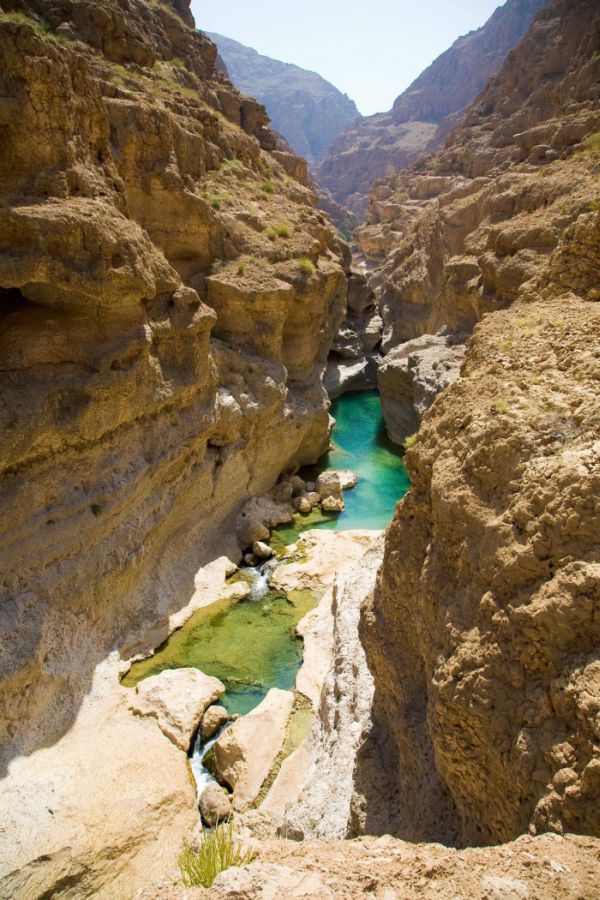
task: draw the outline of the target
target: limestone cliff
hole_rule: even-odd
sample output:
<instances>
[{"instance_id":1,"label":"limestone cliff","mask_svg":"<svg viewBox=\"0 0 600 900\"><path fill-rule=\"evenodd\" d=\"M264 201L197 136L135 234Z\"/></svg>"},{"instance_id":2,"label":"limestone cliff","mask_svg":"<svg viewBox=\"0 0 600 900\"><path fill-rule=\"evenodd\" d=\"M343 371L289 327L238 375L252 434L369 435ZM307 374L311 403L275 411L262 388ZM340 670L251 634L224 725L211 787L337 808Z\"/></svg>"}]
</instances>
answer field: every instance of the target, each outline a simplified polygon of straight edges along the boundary
<instances>
[{"instance_id":1,"label":"limestone cliff","mask_svg":"<svg viewBox=\"0 0 600 900\"><path fill-rule=\"evenodd\" d=\"M406 167L426 150L438 147L461 111L470 104L484 87L491 75L497 72L509 52L525 34L533 16L547 0L507 0L482 27L460 38L440 56L397 98L391 111L359 119L349 125L332 144L317 170L317 179L322 186L330 191L337 202L346 206L363 221L367 206L367 196L373 182Z\"/></svg>"},{"instance_id":2,"label":"limestone cliff","mask_svg":"<svg viewBox=\"0 0 600 900\"><path fill-rule=\"evenodd\" d=\"M318 74L289 63L284 63L258 53L253 49L222 35L208 32L208 36L215 42L232 81L239 89L263 103L271 119L274 128L283 135L295 152L313 165L322 159L331 143L348 124L361 116L352 100Z\"/></svg>"},{"instance_id":3,"label":"limestone cliff","mask_svg":"<svg viewBox=\"0 0 600 900\"><path fill-rule=\"evenodd\" d=\"M186 0L48 0L2 0L0 7L0 317L0 520L2 675L0 684L2 763L53 744L71 727L98 665L112 649L130 653L148 626L160 626L193 592L193 574L208 557L244 500L271 487L284 467L317 459L328 438L328 401L321 381L328 350L345 310L347 253L306 185L306 164L279 147L262 105L239 94L215 66L217 47L196 30Z\"/></svg>"},{"instance_id":4,"label":"limestone cliff","mask_svg":"<svg viewBox=\"0 0 600 900\"><path fill-rule=\"evenodd\" d=\"M387 533L384 561L372 602L366 609L361 628L375 682L375 729L363 751L358 771L357 822L368 831L390 830L404 838L473 845L505 841L529 830L600 834L600 766L598 721L600 694L598 606L600 602L600 411L598 386L600 375L600 215L598 208L600 101L600 10L592 0L555 0L536 20L527 35L435 158L387 185L399 228L388 258L375 280L381 291L387 348L442 328L453 332L476 325L460 375L430 407L406 462L412 484Z\"/></svg>"}]
</instances>

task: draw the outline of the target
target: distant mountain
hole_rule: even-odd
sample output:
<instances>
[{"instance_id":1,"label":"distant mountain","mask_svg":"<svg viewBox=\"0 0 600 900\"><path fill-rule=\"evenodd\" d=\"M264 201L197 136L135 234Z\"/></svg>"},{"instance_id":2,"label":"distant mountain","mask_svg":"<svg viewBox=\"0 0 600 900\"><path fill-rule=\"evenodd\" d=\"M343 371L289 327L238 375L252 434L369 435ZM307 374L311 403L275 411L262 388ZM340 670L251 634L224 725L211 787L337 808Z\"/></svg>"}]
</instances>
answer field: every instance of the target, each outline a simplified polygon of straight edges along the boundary
<instances>
[{"instance_id":1,"label":"distant mountain","mask_svg":"<svg viewBox=\"0 0 600 900\"><path fill-rule=\"evenodd\" d=\"M296 153L305 158L313 165L322 159L329 145L349 123L360 116L354 102L318 74L259 54L255 50L219 34L206 32L216 45L232 82L244 93L259 100L266 108L274 128L283 135Z\"/></svg>"},{"instance_id":2,"label":"distant mountain","mask_svg":"<svg viewBox=\"0 0 600 900\"><path fill-rule=\"evenodd\" d=\"M316 172L318 183L330 191L335 200L360 216L366 212L367 195L372 182L406 167L425 151L440 146L463 109L473 101L483 89L491 76L498 72L510 50L518 44L527 31L535 14L548 0L507 0L482 27L460 38L425 70L395 102L391 111L363 118L350 124L332 144Z\"/></svg>"}]
</instances>

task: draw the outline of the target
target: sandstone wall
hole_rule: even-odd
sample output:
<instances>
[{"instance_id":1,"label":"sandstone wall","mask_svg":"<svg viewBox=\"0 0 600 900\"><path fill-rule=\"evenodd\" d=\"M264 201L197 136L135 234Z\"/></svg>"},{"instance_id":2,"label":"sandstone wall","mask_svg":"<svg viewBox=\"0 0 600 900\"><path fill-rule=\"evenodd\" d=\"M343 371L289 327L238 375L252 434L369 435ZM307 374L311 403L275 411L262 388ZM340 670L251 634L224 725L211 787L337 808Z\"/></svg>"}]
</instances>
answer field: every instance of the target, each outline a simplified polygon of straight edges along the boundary
<instances>
[{"instance_id":1,"label":"sandstone wall","mask_svg":"<svg viewBox=\"0 0 600 900\"><path fill-rule=\"evenodd\" d=\"M329 346L345 311L347 255L326 218L315 210L313 193L288 173L303 179L306 169L277 144L262 106L238 93L215 68L216 47L195 29L186 2L1 0L0 7L0 123L0 319L0 554L2 573L2 760L53 743L70 727L97 663L113 648L132 653L148 626L159 624L193 592L193 574L221 541L242 500L271 486L285 466L316 460L328 436L328 403L321 380Z\"/></svg>"},{"instance_id":2,"label":"sandstone wall","mask_svg":"<svg viewBox=\"0 0 600 900\"><path fill-rule=\"evenodd\" d=\"M470 845L507 841L528 830L600 834L598 605L600 601L600 410L598 389L600 350L600 214L598 210L598 47L600 16L596 3L554 2L541 17L441 152L415 176L412 192L433 190L391 254L381 281L392 279L385 309L388 345L444 326L454 329L477 322L459 378L439 396L428 412L406 461L412 484L387 533L384 560L373 599L364 611L362 634L376 685L373 732L362 753L357 775L361 829L393 832L404 838Z\"/></svg>"}]
</instances>

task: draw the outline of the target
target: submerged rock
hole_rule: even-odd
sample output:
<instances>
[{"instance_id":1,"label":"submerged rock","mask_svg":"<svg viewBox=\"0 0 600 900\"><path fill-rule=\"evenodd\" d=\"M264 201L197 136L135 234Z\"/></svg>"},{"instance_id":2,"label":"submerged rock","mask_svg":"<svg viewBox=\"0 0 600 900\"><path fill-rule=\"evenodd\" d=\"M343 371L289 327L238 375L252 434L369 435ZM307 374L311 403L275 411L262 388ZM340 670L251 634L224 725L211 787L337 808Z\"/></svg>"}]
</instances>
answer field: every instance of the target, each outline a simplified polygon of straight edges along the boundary
<instances>
[{"instance_id":1,"label":"submerged rock","mask_svg":"<svg viewBox=\"0 0 600 900\"><path fill-rule=\"evenodd\" d=\"M256 708L227 728L217 741L214 748L215 771L220 782L229 786L233 791L233 805L236 810L241 810L255 800L279 753L285 739L287 725L294 701L293 692L273 688Z\"/></svg>"},{"instance_id":2,"label":"submerged rock","mask_svg":"<svg viewBox=\"0 0 600 900\"><path fill-rule=\"evenodd\" d=\"M220 697L225 692L225 687L219 679L204 674L197 669L191 667L163 671L157 675L146 678L138 684L130 701L130 707L134 713L155 718L164 734L178 747L185 752L189 751L190 744L199 722L207 707Z\"/></svg>"},{"instance_id":3,"label":"submerged rock","mask_svg":"<svg viewBox=\"0 0 600 900\"><path fill-rule=\"evenodd\" d=\"M212 783L203 791L199 801L199 809L203 820L208 826L213 827L229 819L232 812L232 804L230 796L225 789L216 784Z\"/></svg>"}]
</instances>

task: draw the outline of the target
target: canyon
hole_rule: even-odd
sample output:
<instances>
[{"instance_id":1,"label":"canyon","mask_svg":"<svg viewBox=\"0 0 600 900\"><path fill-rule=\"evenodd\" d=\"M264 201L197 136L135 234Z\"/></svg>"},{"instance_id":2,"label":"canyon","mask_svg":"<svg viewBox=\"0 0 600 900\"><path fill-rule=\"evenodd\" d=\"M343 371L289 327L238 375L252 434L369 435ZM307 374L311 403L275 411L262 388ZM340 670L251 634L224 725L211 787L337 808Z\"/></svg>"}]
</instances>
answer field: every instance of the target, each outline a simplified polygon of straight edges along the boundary
<instances>
[{"instance_id":1,"label":"canyon","mask_svg":"<svg viewBox=\"0 0 600 900\"><path fill-rule=\"evenodd\" d=\"M361 116L353 101L318 74L291 64L272 59L223 35L206 32L217 46L228 76L240 91L260 101L264 106L276 131L281 134L296 154L304 158L313 166L319 163L331 143L347 125Z\"/></svg>"},{"instance_id":2,"label":"canyon","mask_svg":"<svg viewBox=\"0 0 600 900\"><path fill-rule=\"evenodd\" d=\"M459 39L427 68L395 101L392 110L357 119L346 127L331 143L315 171L320 186L330 192L337 203L348 209L362 221L366 213L369 190L375 180L391 175L409 165L425 152L437 149L465 109L485 86L489 78L498 71L508 53L523 37L534 15L544 4L544 0L510 0L498 8L485 25Z\"/></svg>"},{"instance_id":3,"label":"canyon","mask_svg":"<svg viewBox=\"0 0 600 900\"><path fill-rule=\"evenodd\" d=\"M397 101L384 130L409 127L415 146L363 152L338 164L353 181L336 197L369 214L349 247L323 211L308 166L271 127L265 107L233 87L210 38L196 29L187 0L0 0L0 424L1 667L0 672L0 897L374 897L599 898L600 848L600 544L600 13L594 0L509 0L480 31L461 39ZM183 886L177 860L185 843L199 848L219 816L229 815L254 861L222 871L209 888Z\"/></svg>"}]
</instances>

